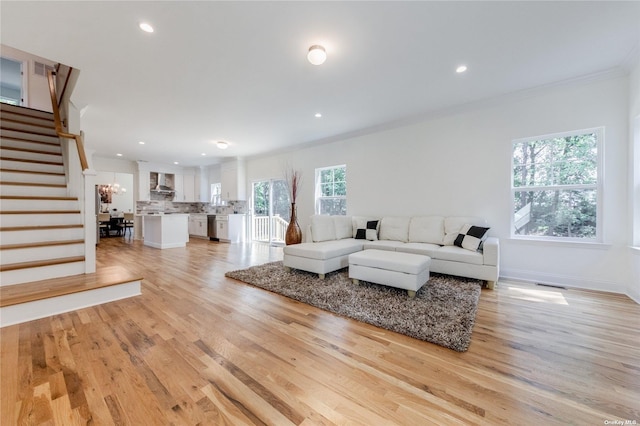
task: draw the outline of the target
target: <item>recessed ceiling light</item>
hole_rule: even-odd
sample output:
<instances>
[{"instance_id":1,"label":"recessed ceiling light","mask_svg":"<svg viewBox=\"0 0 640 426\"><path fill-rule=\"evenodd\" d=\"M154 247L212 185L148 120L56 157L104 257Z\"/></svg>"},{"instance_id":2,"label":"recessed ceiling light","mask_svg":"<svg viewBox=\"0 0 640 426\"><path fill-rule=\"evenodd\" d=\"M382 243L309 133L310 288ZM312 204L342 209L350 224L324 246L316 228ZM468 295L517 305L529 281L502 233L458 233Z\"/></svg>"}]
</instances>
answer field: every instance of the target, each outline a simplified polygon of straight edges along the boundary
<instances>
[{"instance_id":1,"label":"recessed ceiling light","mask_svg":"<svg viewBox=\"0 0 640 426\"><path fill-rule=\"evenodd\" d=\"M206 153L201 153L201 156L206 156Z\"/></svg>"},{"instance_id":2,"label":"recessed ceiling light","mask_svg":"<svg viewBox=\"0 0 640 426\"><path fill-rule=\"evenodd\" d=\"M139 22L139 28L143 31L148 33L152 33L154 32L154 28L149 24L145 22L141 22L140 24Z\"/></svg>"},{"instance_id":3,"label":"recessed ceiling light","mask_svg":"<svg viewBox=\"0 0 640 426\"><path fill-rule=\"evenodd\" d=\"M228 143L225 141L218 141L216 144L219 149L223 149L223 150L228 148Z\"/></svg>"},{"instance_id":4,"label":"recessed ceiling light","mask_svg":"<svg viewBox=\"0 0 640 426\"><path fill-rule=\"evenodd\" d=\"M115 154L120 157L124 155L120 153L119 153Z\"/></svg>"},{"instance_id":5,"label":"recessed ceiling light","mask_svg":"<svg viewBox=\"0 0 640 426\"><path fill-rule=\"evenodd\" d=\"M326 52L324 47L319 45L312 45L309 49L308 53L307 58L310 63L314 65L320 65L324 63L327 57Z\"/></svg>"},{"instance_id":6,"label":"recessed ceiling light","mask_svg":"<svg viewBox=\"0 0 640 426\"><path fill-rule=\"evenodd\" d=\"M144 145L146 143L144 141L140 141L138 142L140 145Z\"/></svg>"},{"instance_id":7,"label":"recessed ceiling light","mask_svg":"<svg viewBox=\"0 0 640 426\"><path fill-rule=\"evenodd\" d=\"M457 73L462 73L466 71L467 70L467 66L465 65L461 65L457 67L456 70Z\"/></svg>"},{"instance_id":8,"label":"recessed ceiling light","mask_svg":"<svg viewBox=\"0 0 640 426\"><path fill-rule=\"evenodd\" d=\"M173 163L174 165L178 165L180 163L178 161L174 161Z\"/></svg>"},{"instance_id":9,"label":"recessed ceiling light","mask_svg":"<svg viewBox=\"0 0 640 426\"><path fill-rule=\"evenodd\" d=\"M320 113L316 113L314 116L317 118L321 118L322 116L322 114Z\"/></svg>"}]
</instances>

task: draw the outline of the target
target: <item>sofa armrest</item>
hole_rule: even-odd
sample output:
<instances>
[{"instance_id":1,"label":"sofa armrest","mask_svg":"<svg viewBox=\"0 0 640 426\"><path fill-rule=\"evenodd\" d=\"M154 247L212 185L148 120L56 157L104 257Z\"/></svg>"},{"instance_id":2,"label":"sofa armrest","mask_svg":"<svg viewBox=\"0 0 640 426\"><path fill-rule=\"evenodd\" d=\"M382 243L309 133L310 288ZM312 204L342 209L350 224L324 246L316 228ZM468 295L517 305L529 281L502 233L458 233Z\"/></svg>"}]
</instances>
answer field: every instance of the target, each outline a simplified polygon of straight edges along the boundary
<instances>
[{"instance_id":1,"label":"sofa armrest","mask_svg":"<svg viewBox=\"0 0 640 426\"><path fill-rule=\"evenodd\" d=\"M483 264L488 265L495 266L499 266L499 259L500 255L499 248L499 239L496 237L488 237L483 244Z\"/></svg>"}]
</instances>

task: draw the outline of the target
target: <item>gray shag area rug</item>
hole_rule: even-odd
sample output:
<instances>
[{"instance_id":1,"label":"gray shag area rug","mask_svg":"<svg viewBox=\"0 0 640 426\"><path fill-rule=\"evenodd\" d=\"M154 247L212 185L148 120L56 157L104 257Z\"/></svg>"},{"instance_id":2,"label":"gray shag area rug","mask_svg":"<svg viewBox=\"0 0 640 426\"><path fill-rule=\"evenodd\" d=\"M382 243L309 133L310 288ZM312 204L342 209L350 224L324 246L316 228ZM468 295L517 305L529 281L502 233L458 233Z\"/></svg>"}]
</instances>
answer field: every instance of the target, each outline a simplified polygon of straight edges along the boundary
<instances>
[{"instance_id":1,"label":"gray shag area rug","mask_svg":"<svg viewBox=\"0 0 640 426\"><path fill-rule=\"evenodd\" d=\"M461 352L468 350L475 320L482 281L432 273L429 281L416 294L415 299L409 299L406 291L394 288L365 282L355 286L348 277L348 270L346 269L327 274L324 280L319 279L317 274L296 270L286 271L281 262L277 261L241 270L227 272L225 276L286 296L293 299L328 311Z\"/></svg>"}]
</instances>

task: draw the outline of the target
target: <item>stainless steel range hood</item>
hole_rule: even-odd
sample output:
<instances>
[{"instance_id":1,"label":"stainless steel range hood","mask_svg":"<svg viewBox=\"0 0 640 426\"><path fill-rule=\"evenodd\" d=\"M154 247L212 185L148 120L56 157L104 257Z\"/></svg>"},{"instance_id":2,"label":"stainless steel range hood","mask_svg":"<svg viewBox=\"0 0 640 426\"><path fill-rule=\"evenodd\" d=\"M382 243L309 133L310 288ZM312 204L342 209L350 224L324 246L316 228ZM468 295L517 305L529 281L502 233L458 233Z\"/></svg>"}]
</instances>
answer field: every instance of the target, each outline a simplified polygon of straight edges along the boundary
<instances>
[{"instance_id":1,"label":"stainless steel range hood","mask_svg":"<svg viewBox=\"0 0 640 426\"><path fill-rule=\"evenodd\" d=\"M161 173L157 173L158 178L157 179L157 185L153 188L151 190L152 192L165 193L173 193L175 192L174 188L171 187L165 184L167 183L165 175Z\"/></svg>"}]
</instances>

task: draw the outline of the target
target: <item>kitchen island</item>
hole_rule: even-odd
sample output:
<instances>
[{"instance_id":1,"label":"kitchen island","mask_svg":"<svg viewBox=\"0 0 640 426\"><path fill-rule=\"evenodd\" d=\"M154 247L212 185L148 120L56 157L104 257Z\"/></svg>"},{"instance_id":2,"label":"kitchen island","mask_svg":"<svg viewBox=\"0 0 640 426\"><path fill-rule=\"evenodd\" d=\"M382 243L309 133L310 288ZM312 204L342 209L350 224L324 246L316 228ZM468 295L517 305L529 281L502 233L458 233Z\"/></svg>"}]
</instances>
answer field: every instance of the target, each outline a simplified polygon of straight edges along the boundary
<instances>
[{"instance_id":1,"label":"kitchen island","mask_svg":"<svg viewBox=\"0 0 640 426\"><path fill-rule=\"evenodd\" d=\"M185 247L189 239L188 232L188 222L189 214L173 213L171 214L154 214L142 215L143 221L143 231L144 245L161 249Z\"/></svg>"}]
</instances>

